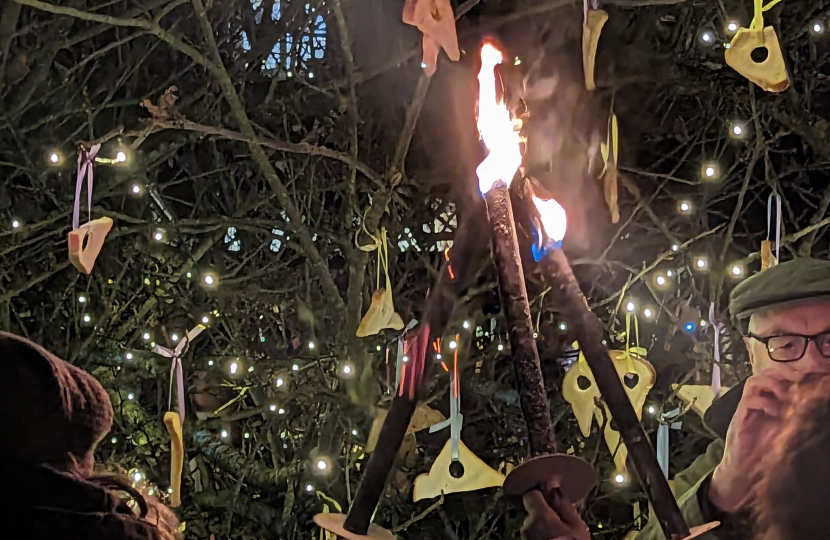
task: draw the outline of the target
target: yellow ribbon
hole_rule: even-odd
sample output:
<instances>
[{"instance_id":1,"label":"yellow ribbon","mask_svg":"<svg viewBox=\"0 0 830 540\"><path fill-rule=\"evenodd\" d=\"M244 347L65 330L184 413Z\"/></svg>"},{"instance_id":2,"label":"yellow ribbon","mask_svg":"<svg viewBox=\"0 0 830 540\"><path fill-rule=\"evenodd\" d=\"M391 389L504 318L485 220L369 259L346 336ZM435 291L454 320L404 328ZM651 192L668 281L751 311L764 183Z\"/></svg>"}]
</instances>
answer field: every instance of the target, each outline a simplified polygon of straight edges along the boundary
<instances>
[{"instance_id":1,"label":"yellow ribbon","mask_svg":"<svg viewBox=\"0 0 830 540\"><path fill-rule=\"evenodd\" d=\"M374 242L363 246L359 245L357 239L357 233L355 239L355 244L361 251L368 252L377 250L378 259L377 264L378 269L376 283L376 289L380 288L381 271L385 274L386 288L387 292L391 290L391 283L388 272L388 257L387 234L385 228L381 227L379 238L368 232L364 225L362 229L365 234L371 238Z\"/></svg>"},{"instance_id":2,"label":"yellow ribbon","mask_svg":"<svg viewBox=\"0 0 830 540\"><path fill-rule=\"evenodd\" d=\"M782 1L780 0L773 0L765 6L763 6L763 0L754 0L754 8L755 14L748 30L759 32L757 31L763 31L764 28L763 13L769 10Z\"/></svg>"}]
</instances>

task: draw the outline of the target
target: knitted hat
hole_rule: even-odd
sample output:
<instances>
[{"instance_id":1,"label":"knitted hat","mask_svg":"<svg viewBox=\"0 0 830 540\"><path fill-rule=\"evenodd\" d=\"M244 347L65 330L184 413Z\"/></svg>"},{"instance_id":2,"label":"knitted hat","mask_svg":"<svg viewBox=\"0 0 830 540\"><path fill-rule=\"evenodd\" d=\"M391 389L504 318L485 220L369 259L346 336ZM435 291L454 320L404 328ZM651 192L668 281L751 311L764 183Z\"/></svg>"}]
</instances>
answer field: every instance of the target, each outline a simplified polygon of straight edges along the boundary
<instances>
[{"instance_id":1,"label":"knitted hat","mask_svg":"<svg viewBox=\"0 0 830 540\"><path fill-rule=\"evenodd\" d=\"M93 464L93 453L98 443L111 428L113 416L112 405L106 392L99 382L89 374L58 358L41 347L27 340L4 332L0 332L0 435L0 459L7 464L17 462L28 465L47 464L58 470L76 472L85 476L91 473Z\"/></svg>"}]
</instances>

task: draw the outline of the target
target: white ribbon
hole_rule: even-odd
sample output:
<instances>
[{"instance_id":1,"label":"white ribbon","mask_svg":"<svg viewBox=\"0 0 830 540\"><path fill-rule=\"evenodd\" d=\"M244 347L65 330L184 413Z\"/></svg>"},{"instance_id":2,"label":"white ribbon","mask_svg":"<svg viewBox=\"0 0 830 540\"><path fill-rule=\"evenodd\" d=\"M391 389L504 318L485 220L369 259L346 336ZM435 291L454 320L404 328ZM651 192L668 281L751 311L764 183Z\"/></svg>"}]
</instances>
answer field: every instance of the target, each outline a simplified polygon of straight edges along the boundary
<instances>
[{"instance_id":1,"label":"white ribbon","mask_svg":"<svg viewBox=\"0 0 830 540\"><path fill-rule=\"evenodd\" d=\"M716 399L720 396L721 392L720 354L720 347L719 343L721 333L724 327L723 323L718 323L715 318L715 307L714 302L711 302L709 310L709 321L715 333L714 340L714 361L712 371L712 380L711 385L714 397Z\"/></svg>"},{"instance_id":2,"label":"white ribbon","mask_svg":"<svg viewBox=\"0 0 830 540\"><path fill-rule=\"evenodd\" d=\"M776 236L775 243L776 249L775 253L776 261L777 263L780 259L781 230L782 212L782 203L781 196L775 191L768 198L767 232L767 239L769 241L772 227L772 202L774 198L776 201Z\"/></svg>"},{"instance_id":3,"label":"white ribbon","mask_svg":"<svg viewBox=\"0 0 830 540\"><path fill-rule=\"evenodd\" d=\"M670 420L678 416L680 412L679 407L671 411L660 415L660 423L657 434L657 459L664 476L668 479L669 465L669 430L673 429L677 430L681 428L683 422L670 422Z\"/></svg>"},{"instance_id":4,"label":"white ribbon","mask_svg":"<svg viewBox=\"0 0 830 540\"><path fill-rule=\"evenodd\" d=\"M88 207L88 211L91 216L92 193L93 187L93 162L100 148L101 144L95 144L88 149L81 147L78 157L78 164L76 184L76 193L73 212L73 218L72 225L74 230L78 229L80 224L80 196L84 181L87 180Z\"/></svg>"},{"instance_id":5,"label":"white ribbon","mask_svg":"<svg viewBox=\"0 0 830 540\"><path fill-rule=\"evenodd\" d=\"M177 383L178 412L183 426L185 419L185 395L182 364L181 357L186 351L190 341L196 338L206 327L200 324L190 330L187 334L173 350L157 345L152 349L152 352L171 359L170 383L168 399L168 410L172 409L172 398L174 379Z\"/></svg>"},{"instance_id":6,"label":"white ribbon","mask_svg":"<svg viewBox=\"0 0 830 540\"><path fill-rule=\"evenodd\" d=\"M453 462L460 460L459 448L460 434L463 422L463 416L460 412L460 383L458 373L458 349L456 348L452 371L450 373L450 417L446 420L430 427L429 432L434 433L450 426L451 440L451 454Z\"/></svg>"}]
</instances>

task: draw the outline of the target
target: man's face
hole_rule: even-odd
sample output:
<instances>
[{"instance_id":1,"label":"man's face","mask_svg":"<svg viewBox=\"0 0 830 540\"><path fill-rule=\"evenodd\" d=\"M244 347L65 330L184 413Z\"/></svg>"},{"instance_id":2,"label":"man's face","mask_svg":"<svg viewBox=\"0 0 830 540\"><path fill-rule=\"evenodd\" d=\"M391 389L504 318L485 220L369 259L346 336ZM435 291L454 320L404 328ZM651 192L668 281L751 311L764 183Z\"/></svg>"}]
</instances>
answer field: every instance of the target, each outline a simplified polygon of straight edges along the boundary
<instances>
[{"instance_id":1,"label":"man's face","mask_svg":"<svg viewBox=\"0 0 830 540\"><path fill-rule=\"evenodd\" d=\"M771 308L751 316L748 332L763 337L786 334L812 335L830 331L830 298ZM771 359L765 345L756 339L745 337L744 341L748 350L753 372L756 375L768 369L778 366L786 366L801 371L811 371L825 367L830 369L830 359L821 355L814 342L810 342L803 357L797 361L781 364Z\"/></svg>"}]
</instances>

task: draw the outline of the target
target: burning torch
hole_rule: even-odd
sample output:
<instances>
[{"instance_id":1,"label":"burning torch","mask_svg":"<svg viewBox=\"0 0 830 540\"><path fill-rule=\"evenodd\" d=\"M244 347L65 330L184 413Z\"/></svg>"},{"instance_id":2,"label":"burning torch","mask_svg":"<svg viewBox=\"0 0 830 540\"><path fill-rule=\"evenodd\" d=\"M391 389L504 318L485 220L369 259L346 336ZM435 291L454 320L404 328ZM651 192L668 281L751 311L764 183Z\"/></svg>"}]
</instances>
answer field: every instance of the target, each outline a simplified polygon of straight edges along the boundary
<instances>
[{"instance_id":1,"label":"burning torch","mask_svg":"<svg viewBox=\"0 0 830 540\"><path fill-rule=\"evenodd\" d=\"M510 331L511 354L521 400L522 411L527 425L532 458L527 460L509 474L504 483L504 491L509 495L523 495L546 484L551 479L558 478L563 493L571 502L583 499L594 485L594 471L590 464L580 458L556 453L556 444L539 357L534 338L530 311L509 191L509 186L522 162L520 135L507 107L497 96L495 68L502 62L502 54L491 44L485 43L481 51L482 66L479 74L478 129L489 153L477 169L480 190L484 197L493 231L493 255L499 276L500 296Z\"/></svg>"}]
</instances>

